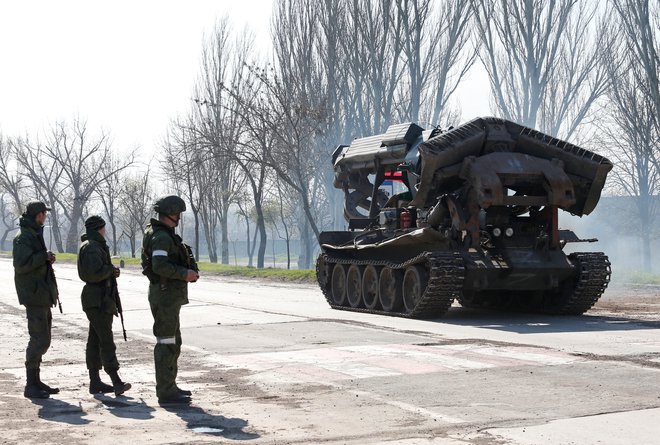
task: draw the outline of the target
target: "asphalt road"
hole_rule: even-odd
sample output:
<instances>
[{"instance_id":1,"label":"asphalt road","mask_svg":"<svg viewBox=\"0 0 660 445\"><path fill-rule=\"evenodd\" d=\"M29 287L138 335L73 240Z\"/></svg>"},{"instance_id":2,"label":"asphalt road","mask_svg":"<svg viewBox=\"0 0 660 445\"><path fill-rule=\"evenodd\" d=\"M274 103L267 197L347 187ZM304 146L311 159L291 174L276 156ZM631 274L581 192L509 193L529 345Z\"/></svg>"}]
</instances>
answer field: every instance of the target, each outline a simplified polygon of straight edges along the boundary
<instances>
[{"instance_id":1,"label":"asphalt road","mask_svg":"<svg viewBox=\"0 0 660 445\"><path fill-rule=\"evenodd\" d=\"M33 402L22 397L24 350L27 338L23 309L16 302L10 259L0 259L0 324L0 356L5 357L0 374L0 423L2 443L225 443L241 441L259 443L540 444L657 444L660 436L660 314L617 309L618 293L630 295L631 289L608 289L608 304L582 317L537 316L470 310L455 305L443 319L419 321L330 310L316 286L204 277L190 287L190 304L182 309L183 352L180 361L180 385L194 391L193 406L165 408L158 406L154 391L151 321L146 295L146 279L136 271L125 270L119 280L129 341L121 340L119 323L114 324L122 377L135 385L124 397L88 395L84 354L87 323L79 301L81 285L73 265L55 264L65 314L54 313L53 345L43 361L42 376L45 381L58 383L63 391L47 401Z\"/></svg>"}]
</instances>

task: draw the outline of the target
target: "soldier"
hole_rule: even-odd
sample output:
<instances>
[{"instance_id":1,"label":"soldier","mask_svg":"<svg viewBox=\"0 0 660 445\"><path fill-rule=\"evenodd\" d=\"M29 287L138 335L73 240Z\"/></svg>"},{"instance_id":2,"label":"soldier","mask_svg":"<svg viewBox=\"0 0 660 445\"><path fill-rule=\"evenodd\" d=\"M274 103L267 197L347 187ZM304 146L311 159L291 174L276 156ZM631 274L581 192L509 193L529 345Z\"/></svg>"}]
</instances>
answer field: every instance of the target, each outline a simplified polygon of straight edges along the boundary
<instances>
[{"instance_id":1,"label":"soldier","mask_svg":"<svg viewBox=\"0 0 660 445\"><path fill-rule=\"evenodd\" d=\"M51 387L40 381L40 366L43 356L49 348L51 341L52 316L51 309L58 300L58 292L52 265L56 259L55 255L46 248L43 236L43 226L47 217L47 212L52 210L40 201L35 201L27 204L26 210L20 218L20 229L13 241L13 264L15 271L15 285L19 303L25 306L30 339L26 351L26 369L27 381L24 392L24 396L30 398L48 398L50 394L58 394L60 389Z\"/></svg>"},{"instance_id":2,"label":"soldier","mask_svg":"<svg viewBox=\"0 0 660 445\"><path fill-rule=\"evenodd\" d=\"M77 264L79 278L86 283L81 294L82 306L89 321L89 329L86 350L86 362L89 373L90 383L89 390L90 394L114 392L118 396L131 388L131 384L123 382L118 374L119 364L116 356L112 330L113 316L118 316L116 278L120 273L120 269L112 265L109 249L106 242L106 224L102 217L95 215L89 217L85 222L86 233L82 235ZM112 382L112 386L102 382L99 373L102 365Z\"/></svg>"},{"instance_id":3,"label":"soldier","mask_svg":"<svg viewBox=\"0 0 660 445\"><path fill-rule=\"evenodd\" d=\"M199 277L196 264L189 248L175 232L180 219L180 214L186 210L185 202L179 196L169 195L157 200L154 205L154 210L158 215L158 219L152 219L145 230L142 245L142 261L143 273L148 277L150 282L148 295L151 309L154 319L153 332L157 340L154 350L156 381L156 391L159 403L189 403L192 393L181 389L176 385L177 363L182 342L179 321L180 306L188 303L187 290L187 283L196 281Z\"/></svg>"}]
</instances>

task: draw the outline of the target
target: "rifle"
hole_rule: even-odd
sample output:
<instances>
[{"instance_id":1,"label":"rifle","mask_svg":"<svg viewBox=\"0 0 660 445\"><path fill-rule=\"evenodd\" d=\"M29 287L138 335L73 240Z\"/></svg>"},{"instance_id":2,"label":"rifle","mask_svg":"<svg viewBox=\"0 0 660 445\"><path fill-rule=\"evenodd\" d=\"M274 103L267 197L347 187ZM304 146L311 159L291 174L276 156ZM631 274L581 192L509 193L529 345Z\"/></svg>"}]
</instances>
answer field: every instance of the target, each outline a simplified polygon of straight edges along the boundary
<instances>
[{"instance_id":1,"label":"rifle","mask_svg":"<svg viewBox=\"0 0 660 445\"><path fill-rule=\"evenodd\" d=\"M195 271L199 273L199 268L196 260L193 253L191 246L188 245L182 242L181 243L181 244L185 253L185 256L187 259L188 268Z\"/></svg>"},{"instance_id":2,"label":"rifle","mask_svg":"<svg viewBox=\"0 0 660 445\"><path fill-rule=\"evenodd\" d=\"M113 298L116 304L117 310L121 321L123 336L124 340L127 341L127 336L125 327L124 323L123 312L121 301L119 294L118 289L116 278L113 271L113 276L106 281L106 288Z\"/></svg>"},{"instance_id":3,"label":"rifle","mask_svg":"<svg viewBox=\"0 0 660 445\"><path fill-rule=\"evenodd\" d=\"M55 290L56 294L55 294L60 313L63 313L62 305L59 297L59 293L52 263L48 262L47 263L47 273L48 277L53 283L55 287Z\"/></svg>"},{"instance_id":4,"label":"rifle","mask_svg":"<svg viewBox=\"0 0 660 445\"><path fill-rule=\"evenodd\" d=\"M185 261L188 268L189 269L193 270L199 274L199 268L193 252L191 246L190 246L183 242L180 236L175 234L174 237L177 244Z\"/></svg>"}]
</instances>

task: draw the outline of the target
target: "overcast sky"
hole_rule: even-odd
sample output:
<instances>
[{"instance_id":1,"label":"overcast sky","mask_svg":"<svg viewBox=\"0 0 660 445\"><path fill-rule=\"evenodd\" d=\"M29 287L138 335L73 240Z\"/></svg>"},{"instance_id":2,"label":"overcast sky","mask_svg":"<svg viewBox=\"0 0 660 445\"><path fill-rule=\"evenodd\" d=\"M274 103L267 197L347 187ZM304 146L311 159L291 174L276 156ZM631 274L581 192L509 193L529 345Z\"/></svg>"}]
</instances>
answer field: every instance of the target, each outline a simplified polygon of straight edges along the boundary
<instances>
[{"instance_id":1,"label":"overcast sky","mask_svg":"<svg viewBox=\"0 0 660 445\"><path fill-rule=\"evenodd\" d=\"M205 0L179 1L165 0L113 1L53 0L45 1L24 0L0 2L0 130L6 135L16 135L28 131L33 133L59 119L71 120L75 115L87 119L91 128L103 127L112 134L116 145L139 146L151 152L166 129L168 120L178 113L184 113L190 102L192 85L198 70L203 33L211 30L216 19L228 13L238 30L248 23L264 43L268 41L268 30L272 5L272 0Z\"/></svg>"},{"instance_id":2,"label":"overcast sky","mask_svg":"<svg viewBox=\"0 0 660 445\"><path fill-rule=\"evenodd\" d=\"M186 112L190 103L192 86L198 71L203 34L211 30L216 19L227 13L237 31L249 26L256 36L260 47L267 49L273 0L116 0L107 2L76 0L8 0L0 2L0 131L6 136L17 136L27 132L34 134L58 120L70 120L77 116L87 120L91 130L103 128L113 135L114 146L119 149L140 146L143 152L152 153L161 141L170 119ZM483 73L474 72L469 81L460 91L464 120L488 113L488 89Z\"/></svg>"}]
</instances>

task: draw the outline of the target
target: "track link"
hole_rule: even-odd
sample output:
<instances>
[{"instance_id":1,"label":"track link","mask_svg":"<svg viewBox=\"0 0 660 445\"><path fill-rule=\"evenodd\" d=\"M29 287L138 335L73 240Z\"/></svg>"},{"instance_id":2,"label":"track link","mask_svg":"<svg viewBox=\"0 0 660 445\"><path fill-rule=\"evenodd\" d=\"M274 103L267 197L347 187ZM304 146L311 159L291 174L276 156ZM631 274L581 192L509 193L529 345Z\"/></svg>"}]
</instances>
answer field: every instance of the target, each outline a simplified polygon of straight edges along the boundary
<instances>
[{"instance_id":1,"label":"track link","mask_svg":"<svg viewBox=\"0 0 660 445\"><path fill-rule=\"evenodd\" d=\"M570 314L577 315L582 314L591 308L599 299L607 287L609 283L611 275L611 264L607 256L603 253L599 252L593 253L573 253L569 255L569 258L579 271L573 290L557 309L559 314Z\"/></svg>"}]
</instances>

